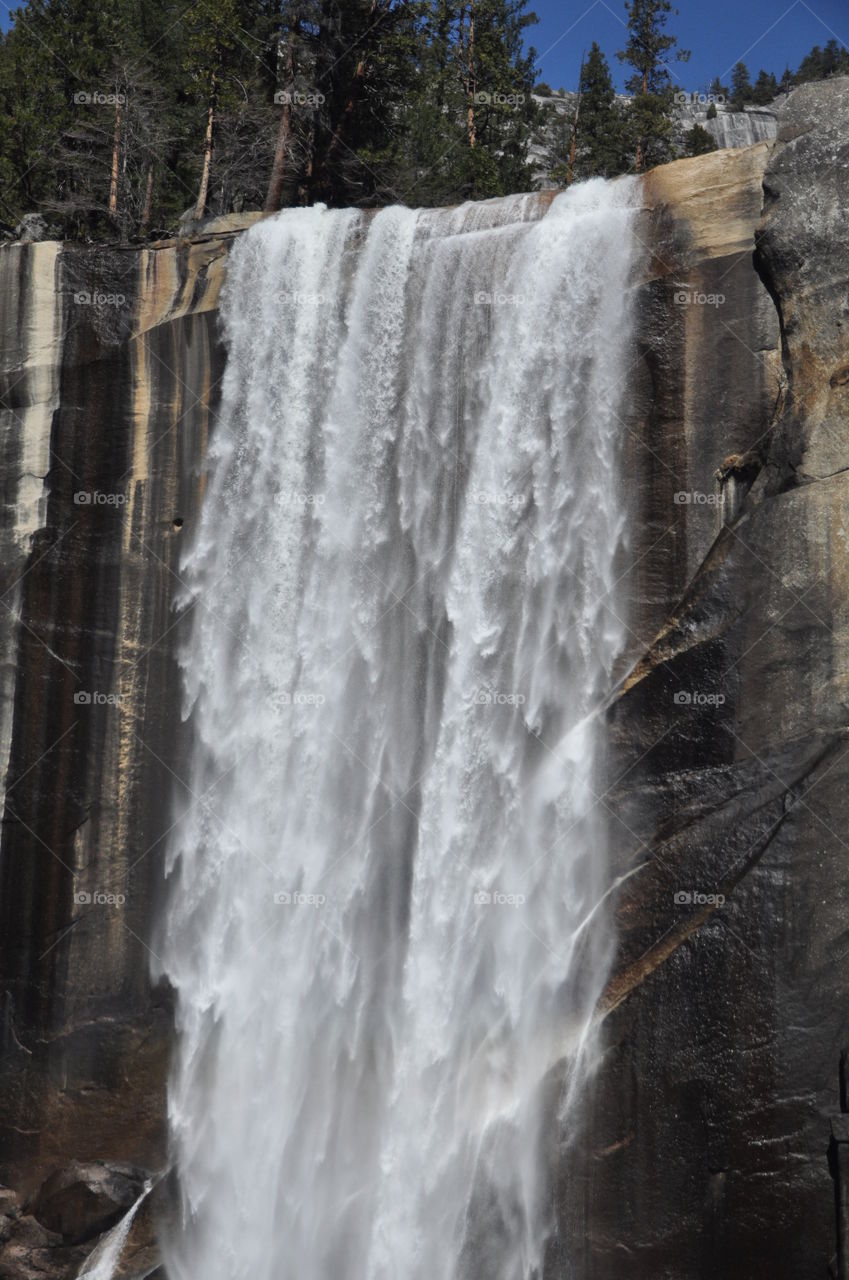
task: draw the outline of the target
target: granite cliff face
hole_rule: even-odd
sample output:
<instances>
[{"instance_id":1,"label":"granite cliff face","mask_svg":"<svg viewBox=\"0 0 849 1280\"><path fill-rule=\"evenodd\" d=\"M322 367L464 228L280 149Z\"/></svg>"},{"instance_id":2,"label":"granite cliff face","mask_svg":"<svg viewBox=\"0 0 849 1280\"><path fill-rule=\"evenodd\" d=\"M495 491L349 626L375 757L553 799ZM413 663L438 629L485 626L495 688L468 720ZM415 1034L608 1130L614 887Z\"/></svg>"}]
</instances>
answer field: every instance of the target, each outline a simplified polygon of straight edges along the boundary
<instances>
[{"instance_id":1,"label":"granite cliff face","mask_svg":"<svg viewBox=\"0 0 849 1280\"><path fill-rule=\"evenodd\" d=\"M635 398L634 455L645 552L634 585L634 648L646 647L609 711L613 733L612 806L622 819L619 963L607 997L608 1052L598 1079L583 1177L584 1209L574 1229L584 1233L585 1276L722 1277L733 1280L825 1274L834 1253L834 1200L826 1157L830 1116L838 1110L839 1062L849 1034L843 964L847 924L847 489L849 323L847 203L849 196L849 81L796 90L781 114L778 143L668 167L646 179L658 275L646 291L644 391ZM724 295L725 302L676 309L676 292Z\"/></svg>"},{"instance_id":2,"label":"granite cliff face","mask_svg":"<svg viewBox=\"0 0 849 1280\"><path fill-rule=\"evenodd\" d=\"M847 724L847 417L849 413L849 229L849 80L797 89L780 111L778 140L681 162L647 175L641 232L649 263L639 289L640 362L635 369L627 445L633 539L623 566L631 597L629 666L608 711L613 741L609 801L615 812L620 956L604 1003L606 1047L580 1142L551 1154L561 1180L561 1235L585 1280L796 1277L823 1274L833 1253L833 1202L826 1150L849 1014L842 968L849 894L845 855ZM0 249L0 293L3 501L0 516L0 770L6 789L0 860L0 991L4 1003L0 1093L0 1181L12 1189L0 1204L0 1277L73 1273L92 1242L43 1209L45 1178L73 1160L121 1162L152 1172L165 1168L164 1089L172 1022L168 992L150 989L149 950L161 883L163 845L177 802L204 803L187 793L176 650L180 629L173 608L180 540L190 536L203 491L202 464L224 362L214 314L228 249L246 219L209 226L203 236L137 251L37 244ZM156 1265L148 1251L134 1274Z\"/></svg>"},{"instance_id":3,"label":"granite cliff face","mask_svg":"<svg viewBox=\"0 0 849 1280\"><path fill-rule=\"evenodd\" d=\"M706 130L721 150L749 147L759 142L775 139L778 129L778 114L781 108L781 99L768 106L751 106L738 111L722 103L716 106L716 115L708 116L709 105L705 94L700 102L698 95L681 95L690 100L678 102L675 109L675 129L673 139L682 154L686 151L686 135L696 124ZM548 156L551 143L551 123L543 126L531 150L535 182L544 187L551 185ZM572 123L577 95L571 92L551 95L535 95L535 102L549 114L549 120ZM618 95L619 106L626 107L631 100L625 95Z\"/></svg>"},{"instance_id":4,"label":"granite cliff face","mask_svg":"<svg viewBox=\"0 0 849 1280\"><path fill-rule=\"evenodd\" d=\"M27 1200L51 1170L72 1158L125 1160L155 1171L164 1165L164 1092L171 1028L168 993L150 991L150 925L162 876L162 843L179 790L176 767L183 753L172 600L179 540L191 526L200 499L202 461L222 363L213 316L230 232L213 230L191 243L113 252L42 243L0 250L3 349L2 396L3 479L0 745L5 798L0 865L0 927L3 1012L0 1123L0 1179Z\"/></svg>"}]
</instances>

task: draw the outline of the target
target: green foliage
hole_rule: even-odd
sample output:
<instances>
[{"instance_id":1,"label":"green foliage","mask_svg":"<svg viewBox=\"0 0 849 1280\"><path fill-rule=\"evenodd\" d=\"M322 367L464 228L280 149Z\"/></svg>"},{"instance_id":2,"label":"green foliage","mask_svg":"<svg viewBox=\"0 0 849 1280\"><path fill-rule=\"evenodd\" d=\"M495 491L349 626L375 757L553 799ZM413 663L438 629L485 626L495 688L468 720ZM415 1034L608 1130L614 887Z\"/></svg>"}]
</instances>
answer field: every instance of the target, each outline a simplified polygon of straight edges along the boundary
<instances>
[{"instance_id":1,"label":"green foliage","mask_svg":"<svg viewBox=\"0 0 849 1280\"><path fill-rule=\"evenodd\" d=\"M717 143L708 131L698 124L694 124L691 130L685 132L685 151L688 156L696 156L706 154L717 150ZM709 112L707 118L711 118Z\"/></svg>"},{"instance_id":2,"label":"green foliage","mask_svg":"<svg viewBox=\"0 0 849 1280\"><path fill-rule=\"evenodd\" d=\"M849 51L835 39L831 39L823 49L816 44L801 62L795 77L796 83L805 83L827 79L835 75L849 75Z\"/></svg>"},{"instance_id":3,"label":"green foliage","mask_svg":"<svg viewBox=\"0 0 849 1280\"><path fill-rule=\"evenodd\" d=\"M677 39L666 31L669 13L677 14L669 0L626 0L629 38L625 49L617 53L617 58L633 67L633 73L626 82L626 87L634 96L627 117L627 129L634 154L634 166L637 171L669 159L672 152L671 138L674 130L673 107L673 88L669 68L672 61L687 62L690 52L679 48Z\"/></svg>"},{"instance_id":4,"label":"green foliage","mask_svg":"<svg viewBox=\"0 0 849 1280\"><path fill-rule=\"evenodd\" d=\"M732 73L732 86L730 102L735 111L742 111L744 107L754 101L754 92L748 69L745 63L739 61L734 67Z\"/></svg>"},{"instance_id":5,"label":"green foliage","mask_svg":"<svg viewBox=\"0 0 849 1280\"><path fill-rule=\"evenodd\" d=\"M593 42L581 72L579 94L574 108L565 114L558 113L558 122L547 157L552 178L562 183L599 176L608 178L626 171L624 123L623 112L616 100L615 92L608 62L597 43ZM571 160L574 146L574 166Z\"/></svg>"},{"instance_id":6,"label":"green foliage","mask_svg":"<svg viewBox=\"0 0 849 1280\"><path fill-rule=\"evenodd\" d=\"M707 119L716 119L718 114L716 105L713 101L708 105L707 112Z\"/></svg>"},{"instance_id":7,"label":"green foliage","mask_svg":"<svg viewBox=\"0 0 849 1280\"><path fill-rule=\"evenodd\" d=\"M752 102L756 105L765 106L771 104L778 95L778 83L774 74L761 70L756 79L752 93Z\"/></svg>"},{"instance_id":8,"label":"green foliage","mask_svg":"<svg viewBox=\"0 0 849 1280\"><path fill-rule=\"evenodd\" d=\"M575 171L575 177L603 176L611 177L624 171L625 128L623 112L616 100L609 64L597 43L593 42L581 77L581 103Z\"/></svg>"},{"instance_id":9,"label":"green foliage","mask_svg":"<svg viewBox=\"0 0 849 1280\"><path fill-rule=\"evenodd\" d=\"M27 0L0 41L0 218L8 230L29 210L45 213L56 235L117 239L162 232L199 203L207 213L324 200L334 204L436 203L529 189L528 147L540 110L534 102L535 53L524 46L527 29L536 20L523 0L199 0Z\"/></svg>"}]
</instances>

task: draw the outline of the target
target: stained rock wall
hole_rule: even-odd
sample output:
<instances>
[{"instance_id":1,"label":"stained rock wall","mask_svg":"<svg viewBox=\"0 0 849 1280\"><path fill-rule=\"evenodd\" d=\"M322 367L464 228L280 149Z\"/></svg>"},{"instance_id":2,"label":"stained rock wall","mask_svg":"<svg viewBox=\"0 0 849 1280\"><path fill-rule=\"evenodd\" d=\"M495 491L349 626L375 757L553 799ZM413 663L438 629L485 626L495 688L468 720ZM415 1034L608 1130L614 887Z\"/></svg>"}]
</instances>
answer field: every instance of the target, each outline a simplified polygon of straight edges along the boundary
<instances>
[{"instance_id":1,"label":"stained rock wall","mask_svg":"<svg viewBox=\"0 0 849 1280\"><path fill-rule=\"evenodd\" d=\"M778 144L671 166L648 177L658 274L645 291L649 322L642 378L648 389L634 404L633 464L641 476L642 545L656 529L660 540L635 572L631 617L638 660L609 710L614 744L609 802L617 872L626 878L619 895L620 955L605 1005L606 1053L595 1082L587 1142L579 1158L563 1160L573 1179L562 1199L586 1277L652 1276L653 1280L770 1280L827 1274L835 1252L833 1191L826 1158L830 1117L838 1108L838 1066L849 1037L849 988L844 961L849 921L849 631L849 459L849 228L849 80L797 89L781 112ZM683 331L675 293L725 294L724 303L684 303Z\"/></svg>"},{"instance_id":2,"label":"stained rock wall","mask_svg":"<svg viewBox=\"0 0 849 1280\"><path fill-rule=\"evenodd\" d=\"M150 990L151 921L162 878L162 845L176 798L186 798L179 776L182 745L174 600L180 541L191 529L201 495L202 462L223 365L214 312L231 227L190 243L114 251L42 244L0 248L0 321L3 333L2 399L3 498L0 533L0 762L5 795L0 863L0 984L3 1011L0 1068L0 1181L29 1193L56 1163L107 1156L157 1169L164 1161L164 1082L172 1019L167 994Z\"/></svg>"}]
</instances>

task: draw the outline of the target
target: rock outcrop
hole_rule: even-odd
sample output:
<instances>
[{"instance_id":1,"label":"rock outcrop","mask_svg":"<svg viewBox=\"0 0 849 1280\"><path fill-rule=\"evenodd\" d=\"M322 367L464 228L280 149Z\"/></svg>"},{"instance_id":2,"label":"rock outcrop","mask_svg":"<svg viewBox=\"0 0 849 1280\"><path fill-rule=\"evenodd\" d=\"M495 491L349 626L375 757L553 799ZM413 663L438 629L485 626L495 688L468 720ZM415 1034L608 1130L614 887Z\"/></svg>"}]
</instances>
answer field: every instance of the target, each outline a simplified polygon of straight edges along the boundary
<instances>
[{"instance_id":1,"label":"rock outcrop","mask_svg":"<svg viewBox=\"0 0 849 1280\"><path fill-rule=\"evenodd\" d=\"M5 794L0 865L0 988L3 1010L0 1067L0 1179L29 1196L50 1170L72 1158L125 1160L155 1171L164 1163L164 1086L172 1021L168 993L150 990L150 925L162 879L162 845L179 787L177 766L183 752L173 599L180 539L190 534L201 493L203 457L224 361L215 328L215 307L228 244L244 219L187 242L108 252L46 243L0 248L0 297L3 351L0 391L4 483L0 523L0 776Z\"/></svg>"},{"instance_id":2,"label":"rock outcrop","mask_svg":"<svg viewBox=\"0 0 849 1280\"><path fill-rule=\"evenodd\" d=\"M824 1274L833 1252L833 1198L826 1156L849 1002L842 966L849 895L847 841L847 467L849 399L849 229L849 80L797 89L779 111L778 139L671 165L644 177L644 271L638 289L639 347L626 445L634 538L623 566L633 644L609 710L612 745L608 802L619 894L620 954L604 1003L604 1050L582 1135L553 1150L562 1236L581 1280L762 1280ZM173 1016L168 991L151 988L149 951L163 877L163 848L176 803L204 804L187 792L178 662L179 547L195 522L224 359L214 314L229 245L247 217L141 251L34 243L0 248L2 502L0 516L0 770L6 794L0 853L0 1181L15 1189L0 1199L0 1278L74 1274L91 1241L76 1245L37 1194L47 1178L73 1161L125 1162L151 1173L165 1168L164 1091ZM156 1265L148 1228L139 1227L137 1274Z\"/></svg>"},{"instance_id":3,"label":"rock outcrop","mask_svg":"<svg viewBox=\"0 0 849 1280\"><path fill-rule=\"evenodd\" d=\"M849 80L797 89L781 112L778 145L673 165L650 176L646 186L659 199L652 244L661 269L649 288L644 379L652 390L634 405L634 463L645 477L640 502L653 569L636 573L632 611L635 651L654 633L610 709L614 748L610 798L619 874L627 877L619 899L620 955L605 1006L606 1055L596 1080L587 1146L571 1170L584 1195L564 1195L587 1277L651 1276L655 1280L721 1276L728 1280L825 1275L834 1251L834 1194L826 1160L830 1115L838 1109L838 1064L849 1035L849 993L843 967L849 900L846 828L849 776L847 491L849 324L846 265L849 260ZM731 176L765 162L763 210ZM718 305L685 305L684 334L676 309L675 290L726 295ZM675 511L675 488L690 496Z\"/></svg>"},{"instance_id":4,"label":"rock outcrop","mask_svg":"<svg viewBox=\"0 0 849 1280\"><path fill-rule=\"evenodd\" d=\"M672 140L679 154L686 154L686 136L695 124L706 130L720 149L747 148L757 143L774 139L778 131L778 117L783 98L767 106L751 106L739 111L722 102L713 102L714 114L709 113L711 102L710 96L681 93L674 111L674 131ZM573 92L534 94L535 101L545 114L542 126L531 148L534 183L544 187L553 186L550 175L550 152L556 128L571 127L578 95ZM627 110L632 100L626 95L619 94L617 98L621 110Z\"/></svg>"},{"instance_id":5,"label":"rock outcrop","mask_svg":"<svg viewBox=\"0 0 849 1280\"><path fill-rule=\"evenodd\" d=\"M79 1244L99 1236L116 1224L131 1208L141 1194L146 1181L145 1173L131 1165L96 1162L87 1165L73 1160L69 1165L52 1173L39 1190L32 1205L32 1214L39 1223L71 1244Z\"/></svg>"}]
</instances>

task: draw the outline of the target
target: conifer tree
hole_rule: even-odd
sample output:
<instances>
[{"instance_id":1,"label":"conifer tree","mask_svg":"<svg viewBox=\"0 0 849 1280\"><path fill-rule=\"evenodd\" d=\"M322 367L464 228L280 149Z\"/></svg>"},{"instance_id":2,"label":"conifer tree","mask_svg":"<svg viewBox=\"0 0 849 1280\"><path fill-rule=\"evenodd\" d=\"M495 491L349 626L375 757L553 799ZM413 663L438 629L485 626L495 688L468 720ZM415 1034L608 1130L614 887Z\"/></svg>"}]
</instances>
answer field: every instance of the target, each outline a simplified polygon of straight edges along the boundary
<instances>
[{"instance_id":1,"label":"conifer tree","mask_svg":"<svg viewBox=\"0 0 849 1280\"><path fill-rule=\"evenodd\" d=\"M735 111L742 111L746 105L753 101L754 92L747 65L741 61L734 66L732 73L732 88L730 102Z\"/></svg>"},{"instance_id":2,"label":"conifer tree","mask_svg":"<svg viewBox=\"0 0 849 1280\"><path fill-rule=\"evenodd\" d=\"M671 152L671 137L674 127L672 111L673 89L669 68L671 61L687 62L690 51L679 48L677 39L665 31L669 13L677 14L669 0L626 0L629 38L625 49L617 53L617 58L633 67L633 73L625 83L633 97L628 116L628 127L634 150L636 172L667 159Z\"/></svg>"},{"instance_id":3,"label":"conifer tree","mask_svg":"<svg viewBox=\"0 0 849 1280\"><path fill-rule=\"evenodd\" d=\"M598 44L593 42L582 70L579 94L579 106L575 131L574 178L579 179L596 176L611 177L624 171L624 138L622 113L617 103L609 65Z\"/></svg>"},{"instance_id":4,"label":"conifer tree","mask_svg":"<svg viewBox=\"0 0 849 1280\"><path fill-rule=\"evenodd\" d=\"M707 154L717 150L717 143L710 133L702 126L697 123L685 134L685 151L688 156L697 156Z\"/></svg>"},{"instance_id":5,"label":"conifer tree","mask_svg":"<svg viewBox=\"0 0 849 1280\"><path fill-rule=\"evenodd\" d=\"M816 44L802 60L795 77L797 83L811 82L826 79L832 76L849 74L849 51L835 39L830 39L824 49Z\"/></svg>"},{"instance_id":6,"label":"conifer tree","mask_svg":"<svg viewBox=\"0 0 849 1280\"><path fill-rule=\"evenodd\" d=\"M774 74L761 70L758 74L752 92L752 100L755 105L763 106L772 103L778 94L778 84Z\"/></svg>"},{"instance_id":7,"label":"conifer tree","mask_svg":"<svg viewBox=\"0 0 849 1280\"><path fill-rule=\"evenodd\" d=\"M835 75L849 75L849 50L845 45L841 45L837 39L832 38L827 43L823 52L822 67L824 79Z\"/></svg>"}]
</instances>

